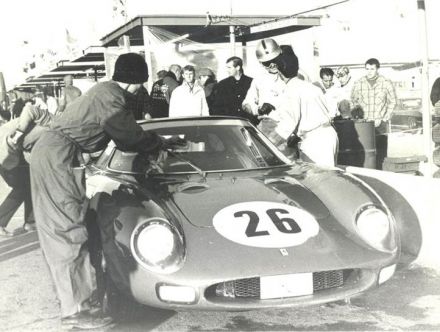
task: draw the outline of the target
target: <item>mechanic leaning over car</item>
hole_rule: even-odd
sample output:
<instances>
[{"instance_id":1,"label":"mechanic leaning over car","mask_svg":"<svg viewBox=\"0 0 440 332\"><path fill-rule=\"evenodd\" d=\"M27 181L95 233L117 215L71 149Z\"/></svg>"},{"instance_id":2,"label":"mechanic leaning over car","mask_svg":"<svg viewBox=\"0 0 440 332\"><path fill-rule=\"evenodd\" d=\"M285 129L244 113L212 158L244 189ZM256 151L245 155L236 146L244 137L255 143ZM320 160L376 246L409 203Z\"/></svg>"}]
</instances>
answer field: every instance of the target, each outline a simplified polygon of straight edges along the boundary
<instances>
[{"instance_id":1,"label":"mechanic leaning over car","mask_svg":"<svg viewBox=\"0 0 440 332\"><path fill-rule=\"evenodd\" d=\"M299 66L298 59L291 47L278 45L275 40L268 38L260 41L256 47L256 57L269 73L276 74L286 83L283 100L284 102L280 108L268 107L259 110L260 115L268 115L276 124L274 130L279 137L286 142L287 146L291 147L298 144L301 159L325 166L334 166L338 148L338 135L332 126L328 108L321 90L309 82L302 80L297 77Z\"/></svg>"},{"instance_id":2,"label":"mechanic leaning over car","mask_svg":"<svg viewBox=\"0 0 440 332\"><path fill-rule=\"evenodd\" d=\"M81 156L82 152L90 153L102 150L111 139L120 149L136 151L147 154L157 153L163 143L159 136L144 132L134 119L133 114L126 109L126 101L128 94L135 94L144 82L148 81L148 67L142 56L133 53L119 55L116 61L112 80L96 84L86 93L67 106L66 110L53 120L49 130L43 134L33 148L30 162L32 193L32 198L40 243L52 277L61 306L61 323L63 327L84 329L105 326L111 323L111 317L93 315L94 309L91 300L92 293L96 287L95 273L90 262L90 256L87 246L88 235L85 223L85 214L88 206L85 191L85 177L83 161Z\"/></svg>"}]
</instances>

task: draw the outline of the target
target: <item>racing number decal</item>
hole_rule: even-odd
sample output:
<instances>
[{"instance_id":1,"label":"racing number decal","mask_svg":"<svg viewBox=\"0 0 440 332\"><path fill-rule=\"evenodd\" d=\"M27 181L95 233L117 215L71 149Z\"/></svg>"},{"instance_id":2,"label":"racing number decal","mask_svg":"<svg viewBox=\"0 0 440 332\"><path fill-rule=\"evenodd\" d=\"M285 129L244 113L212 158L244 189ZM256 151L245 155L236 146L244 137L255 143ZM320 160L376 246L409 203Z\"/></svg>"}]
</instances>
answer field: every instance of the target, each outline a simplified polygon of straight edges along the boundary
<instances>
[{"instance_id":1,"label":"racing number decal","mask_svg":"<svg viewBox=\"0 0 440 332\"><path fill-rule=\"evenodd\" d=\"M255 212L251 211L241 211L234 213L234 217L241 217L246 214L249 216L249 223L246 229L245 234L249 237L265 235L269 235L270 234L266 231L258 231L256 230L258 225L259 220L258 216Z\"/></svg>"},{"instance_id":2,"label":"racing number decal","mask_svg":"<svg viewBox=\"0 0 440 332\"><path fill-rule=\"evenodd\" d=\"M270 209L266 211L266 212L278 230L283 233L297 233L301 232L301 230L297 223L291 218L280 218L277 213L286 214L290 213L284 209ZM246 229L245 234L249 237L271 235L267 230L257 231L257 227L259 222L259 217L255 212L251 211L240 211L235 213L234 212L234 217L241 217L246 214L249 216L249 223Z\"/></svg>"},{"instance_id":3,"label":"racing number decal","mask_svg":"<svg viewBox=\"0 0 440 332\"><path fill-rule=\"evenodd\" d=\"M299 226L295 221L294 219L288 218L280 218L278 214L289 214L288 210L282 209L270 209L266 212L271 219L279 231L285 233L297 233L301 232L301 230Z\"/></svg>"},{"instance_id":4,"label":"racing number decal","mask_svg":"<svg viewBox=\"0 0 440 332\"><path fill-rule=\"evenodd\" d=\"M230 240L234 242L249 246L271 248L282 248L300 245L307 241L310 238L317 235L319 231L319 226L317 221L311 214L304 210L296 207L280 203L266 202L259 201L257 202L250 202L240 203L228 206L217 212L213 219L213 224L218 233Z\"/></svg>"}]
</instances>

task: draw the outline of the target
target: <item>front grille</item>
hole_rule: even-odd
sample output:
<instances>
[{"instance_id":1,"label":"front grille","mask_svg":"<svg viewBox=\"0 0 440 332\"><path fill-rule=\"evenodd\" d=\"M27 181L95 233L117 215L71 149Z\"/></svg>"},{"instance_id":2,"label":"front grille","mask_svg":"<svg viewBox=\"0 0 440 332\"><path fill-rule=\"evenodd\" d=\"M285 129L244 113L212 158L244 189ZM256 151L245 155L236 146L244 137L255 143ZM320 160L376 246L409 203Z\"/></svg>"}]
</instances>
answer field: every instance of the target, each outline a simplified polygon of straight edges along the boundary
<instances>
[{"instance_id":1,"label":"front grille","mask_svg":"<svg viewBox=\"0 0 440 332\"><path fill-rule=\"evenodd\" d=\"M313 286L314 292L321 290L338 287L342 286L344 281L344 271L342 270L337 270L333 271L325 271L321 272L313 273Z\"/></svg>"},{"instance_id":2,"label":"front grille","mask_svg":"<svg viewBox=\"0 0 440 332\"><path fill-rule=\"evenodd\" d=\"M219 283L211 286L207 289L208 294L212 294L217 297L240 298L260 299L260 277L255 277L253 278L240 279ZM324 290L343 286L345 281L352 270L346 269L348 270L339 270L315 272L313 274L313 293Z\"/></svg>"},{"instance_id":3,"label":"front grille","mask_svg":"<svg viewBox=\"0 0 440 332\"><path fill-rule=\"evenodd\" d=\"M246 279L241 279L233 281L234 285L235 292L235 296L240 297L260 297L260 278L248 278Z\"/></svg>"}]
</instances>

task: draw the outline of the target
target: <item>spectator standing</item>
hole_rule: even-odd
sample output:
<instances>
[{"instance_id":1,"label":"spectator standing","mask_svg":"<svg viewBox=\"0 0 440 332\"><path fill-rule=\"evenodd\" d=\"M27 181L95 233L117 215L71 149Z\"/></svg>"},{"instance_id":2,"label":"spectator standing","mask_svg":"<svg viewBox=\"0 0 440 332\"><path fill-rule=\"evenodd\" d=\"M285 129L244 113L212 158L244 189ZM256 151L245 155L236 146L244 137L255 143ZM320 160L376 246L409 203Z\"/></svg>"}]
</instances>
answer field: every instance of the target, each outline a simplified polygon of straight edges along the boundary
<instances>
[{"instance_id":1,"label":"spectator standing","mask_svg":"<svg viewBox=\"0 0 440 332\"><path fill-rule=\"evenodd\" d=\"M436 79L431 89L430 98L433 106L440 107L440 77Z\"/></svg>"},{"instance_id":2,"label":"spectator standing","mask_svg":"<svg viewBox=\"0 0 440 332\"><path fill-rule=\"evenodd\" d=\"M156 75L159 81L160 80L162 79L167 75L168 71L166 70L159 70L156 74Z\"/></svg>"},{"instance_id":3,"label":"spectator standing","mask_svg":"<svg viewBox=\"0 0 440 332\"><path fill-rule=\"evenodd\" d=\"M116 61L113 80L96 84L75 102L69 104L64 111L51 122L50 130L43 133L33 148L30 161L32 198L40 243L52 277L61 307L61 324L63 329L87 329L98 328L111 324L111 318L94 315L90 310L92 294L96 285L96 278L90 262L90 256L87 245L88 235L85 223L85 215L87 208L84 167L81 156L82 152L92 153L100 150L112 139L119 148L126 150L133 150L148 154L157 152L163 142L158 136L144 132L134 119L133 114L126 109L126 95L130 93L134 94L148 78L148 68L143 57L134 53L121 54Z\"/></svg>"},{"instance_id":4,"label":"spectator standing","mask_svg":"<svg viewBox=\"0 0 440 332\"><path fill-rule=\"evenodd\" d=\"M351 97L354 108L359 107L363 112L365 119L374 121L376 138L377 161L376 166L377 169L382 169L382 164L387 153L388 139L387 135L389 131L389 122L393 111L397 103L397 99L394 86L390 80L379 74L380 63L376 58L371 58L366 61L365 65L366 75L354 83Z\"/></svg>"},{"instance_id":5,"label":"spectator standing","mask_svg":"<svg viewBox=\"0 0 440 332\"><path fill-rule=\"evenodd\" d=\"M20 115L26 103L24 99L22 97L20 92L18 91L13 91L11 94L11 106L10 104L11 112L11 119L20 117Z\"/></svg>"},{"instance_id":6,"label":"spectator standing","mask_svg":"<svg viewBox=\"0 0 440 332\"><path fill-rule=\"evenodd\" d=\"M199 80L204 89L205 95L209 109L211 110L212 104L212 92L217 82L215 78L215 74L213 72L210 68L201 68L198 72Z\"/></svg>"},{"instance_id":7,"label":"spectator standing","mask_svg":"<svg viewBox=\"0 0 440 332\"><path fill-rule=\"evenodd\" d=\"M151 92L151 112L150 114L152 118L161 118L169 116L169 108L171 95L173 92L180 84L177 77L181 78L181 68L178 64L174 64L170 66L170 70L165 73L163 78L160 78L153 84Z\"/></svg>"},{"instance_id":8,"label":"spectator standing","mask_svg":"<svg viewBox=\"0 0 440 332\"><path fill-rule=\"evenodd\" d=\"M35 226L35 221L33 217L29 173L29 167L22 157L21 157L18 165L10 170L4 168L0 165L0 175L6 183L11 189L7 196L0 205L0 236L6 237L13 236L13 233L8 231L6 228L8 224L23 202L24 204L24 221L23 230L33 230Z\"/></svg>"},{"instance_id":9,"label":"spectator standing","mask_svg":"<svg viewBox=\"0 0 440 332\"><path fill-rule=\"evenodd\" d=\"M194 116L209 116L209 109L206 100L204 90L200 83L195 78L195 67L188 65L183 68L183 80L182 84L174 90L171 96L169 115L171 117Z\"/></svg>"},{"instance_id":10,"label":"spectator standing","mask_svg":"<svg viewBox=\"0 0 440 332\"><path fill-rule=\"evenodd\" d=\"M339 80L340 86L338 93L338 110L343 118L347 118L351 117L351 110L353 107L351 100L351 94L354 82L351 76L349 68L345 66L340 66L336 72L336 76Z\"/></svg>"},{"instance_id":11,"label":"spectator standing","mask_svg":"<svg viewBox=\"0 0 440 332\"><path fill-rule=\"evenodd\" d=\"M182 75L183 73L182 68L180 65L176 64L172 64L169 69L170 72L173 73L178 84L178 85L182 84L183 80L183 76ZM170 94L172 93L171 91Z\"/></svg>"},{"instance_id":12,"label":"spectator standing","mask_svg":"<svg viewBox=\"0 0 440 332\"><path fill-rule=\"evenodd\" d=\"M282 142L274 142L275 144L285 142L289 145L292 140L299 141L300 156L303 160L311 161L324 166L334 166L338 147L338 140L336 132L331 125L331 121L325 99L320 89L311 83L298 78L299 61L293 51L289 53L284 51L271 37L260 41L257 45L256 54L258 59L269 73L277 74L286 84L283 106L268 113L273 119L276 124L275 130Z\"/></svg>"},{"instance_id":13,"label":"spectator standing","mask_svg":"<svg viewBox=\"0 0 440 332\"><path fill-rule=\"evenodd\" d=\"M59 105L57 111L57 113L62 113L65 109L67 105L77 98L82 94L81 90L73 85L73 76L71 75L66 75L63 79L65 86L63 90L59 101Z\"/></svg>"},{"instance_id":14,"label":"spectator standing","mask_svg":"<svg viewBox=\"0 0 440 332\"><path fill-rule=\"evenodd\" d=\"M251 85L252 78L244 74L242 59L234 56L226 60L226 66L229 76L223 80L219 81L212 93L212 110L211 115L224 115L241 117L250 120L254 125L258 122L257 117L243 110L242 105L243 102Z\"/></svg>"},{"instance_id":15,"label":"spectator standing","mask_svg":"<svg viewBox=\"0 0 440 332\"><path fill-rule=\"evenodd\" d=\"M0 165L0 175L12 190L9 193L0 205L0 236L11 236L14 234L6 230L8 224L22 203L24 203L24 230L29 231L35 229L35 222L32 211L32 207L30 181L29 166L24 157L23 152L28 153L37 139L49 124L52 119L52 115L47 110L43 110L34 106L27 104L24 108L19 118L14 119L6 124L0 127L0 149L8 150L11 147L17 156L18 161L16 166L11 168L4 165ZM2 155L8 153L8 151L2 151ZM30 131L31 135L27 135Z\"/></svg>"},{"instance_id":16,"label":"spectator standing","mask_svg":"<svg viewBox=\"0 0 440 332\"><path fill-rule=\"evenodd\" d=\"M324 68L321 68L319 73L320 79L321 80L313 83L313 84L320 88L324 94L325 94L327 90L334 86L334 80L333 82L334 75L334 71L330 68L326 67L322 67Z\"/></svg>"},{"instance_id":17,"label":"spectator standing","mask_svg":"<svg viewBox=\"0 0 440 332\"><path fill-rule=\"evenodd\" d=\"M55 115L58 109L58 102L56 98L54 96L54 92L52 88L48 86L47 86L43 88L43 91L48 112L51 114Z\"/></svg>"},{"instance_id":18,"label":"spectator standing","mask_svg":"<svg viewBox=\"0 0 440 332\"><path fill-rule=\"evenodd\" d=\"M325 99L326 99L329 111L330 117L333 118L339 114L338 110L339 88L334 81L334 72L331 68L325 67L320 69L320 76L322 84L321 88L324 94Z\"/></svg>"}]
</instances>

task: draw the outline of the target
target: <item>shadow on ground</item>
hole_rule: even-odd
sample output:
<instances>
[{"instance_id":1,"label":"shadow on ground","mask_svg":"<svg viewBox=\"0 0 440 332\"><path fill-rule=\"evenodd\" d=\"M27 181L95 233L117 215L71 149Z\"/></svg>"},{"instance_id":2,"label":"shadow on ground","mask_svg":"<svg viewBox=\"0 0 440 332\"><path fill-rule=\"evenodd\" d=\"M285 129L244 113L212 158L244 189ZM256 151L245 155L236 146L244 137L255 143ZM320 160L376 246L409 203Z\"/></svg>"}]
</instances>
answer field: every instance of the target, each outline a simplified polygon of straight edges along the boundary
<instances>
[{"instance_id":1,"label":"shadow on ground","mask_svg":"<svg viewBox=\"0 0 440 332\"><path fill-rule=\"evenodd\" d=\"M12 237L4 240L0 242L0 262L2 262L16 257L30 252L36 250L40 247L38 240L37 231L33 231L31 232L23 233L19 233Z\"/></svg>"}]
</instances>

